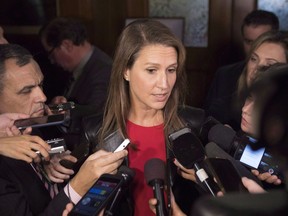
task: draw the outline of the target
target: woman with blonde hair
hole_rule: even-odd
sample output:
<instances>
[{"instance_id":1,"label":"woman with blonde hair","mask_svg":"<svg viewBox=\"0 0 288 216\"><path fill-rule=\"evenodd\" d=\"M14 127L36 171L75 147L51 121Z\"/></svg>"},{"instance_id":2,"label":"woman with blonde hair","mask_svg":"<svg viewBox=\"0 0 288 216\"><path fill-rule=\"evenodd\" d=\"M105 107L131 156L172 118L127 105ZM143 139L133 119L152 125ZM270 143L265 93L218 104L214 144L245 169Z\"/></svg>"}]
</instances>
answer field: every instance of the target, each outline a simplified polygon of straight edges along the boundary
<instances>
[{"instance_id":1,"label":"woman with blonde hair","mask_svg":"<svg viewBox=\"0 0 288 216\"><path fill-rule=\"evenodd\" d=\"M278 31L271 31L265 33L257 38L257 40L253 43L252 47L248 56L246 65L239 79L238 84L238 93L240 96L247 91L247 89L251 84L251 80L253 80L257 71L259 67L271 65L277 63L288 63L288 35L286 32Z\"/></svg>"}]
</instances>

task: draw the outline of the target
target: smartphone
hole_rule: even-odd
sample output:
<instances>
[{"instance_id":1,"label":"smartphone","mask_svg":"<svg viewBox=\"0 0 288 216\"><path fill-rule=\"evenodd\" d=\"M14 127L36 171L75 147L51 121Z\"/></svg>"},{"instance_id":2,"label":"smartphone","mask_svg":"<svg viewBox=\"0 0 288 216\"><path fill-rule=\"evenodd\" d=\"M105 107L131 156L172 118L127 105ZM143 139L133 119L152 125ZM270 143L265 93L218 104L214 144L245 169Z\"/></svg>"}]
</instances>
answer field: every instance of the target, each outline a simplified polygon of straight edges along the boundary
<instances>
[{"instance_id":1,"label":"smartphone","mask_svg":"<svg viewBox=\"0 0 288 216\"><path fill-rule=\"evenodd\" d=\"M75 108L75 103L73 102L65 102L67 103L58 104L48 105L48 106L52 112L57 112L55 113L60 112L70 110Z\"/></svg>"},{"instance_id":2,"label":"smartphone","mask_svg":"<svg viewBox=\"0 0 288 216\"><path fill-rule=\"evenodd\" d=\"M65 115L63 114L58 114L54 115L48 115L40 117L35 117L23 119L19 119L14 121L14 125L20 130L23 130L29 127L35 128L42 127L50 126L54 125L58 125L64 123L65 119Z\"/></svg>"},{"instance_id":3,"label":"smartphone","mask_svg":"<svg viewBox=\"0 0 288 216\"><path fill-rule=\"evenodd\" d=\"M235 155L235 159L240 160L240 162L244 165L249 168L258 170L261 173L269 172L272 175L277 175L278 178L283 179L284 179L284 176L281 170L280 165L280 161L277 161L277 158L274 158L272 154L270 153L268 149L264 148L261 148L257 150L253 150L251 146L250 145L246 145L242 150L238 151Z\"/></svg>"},{"instance_id":4,"label":"smartphone","mask_svg":"<svg viewBox=\"0 0 288 216\"><path fill-rule=\"evenodd\" d=\"M49 154L58 154L64 152L66 149L66 144L63 138L53 138L55 139L46 140L47 144L48 144L52 147L51 148L49 152Z\"/></svg>"},{"instance_id":5,"label":"smartphone","mask_svg":"<svg viewBox=\"0 0 288 216\"><path fill-rule=\"evenodd\" d=\"M122 177L116 175L104 174L96 181L96 182L81 199L72 210L69 214L69 216L94 216L98 215L103 208L111 201L117 192L120 188L123 182L124 181Z\"/></svg>"},{"instance_id":6,"label":"smartphone","mask_svg":"<svg viewBox=\"0 0 288 216\"><path fill-rule=\"evenodd\" d=\"M103 149L106 151L111 152L115 152L120 151L124 149L130 144L130 140L128 139L124 139L119 130L116 130L105 138L104 141Z\"/></svg>"},{"instance_id":7,"label":"smartphone","mask_svg":"<svg viewBox=\"0 0 288 216\"><path fill-rule=\"evenodd\" d=\"M218 185L224 192L248 192L248 191L245 187L242 182L242 177L230 160L221 158L206 158L204 163L208 164L208 168L211 172L211 173L215 178Z\"/></svg>"},{"instance_id":8,"label":"smartphone","mask_svg":"<svg viewBox=\"0 0 288 216\"><path fill-rule=\"evenodd\" d=\"M117 152L124 150L130 143L130 140L129 139L125 139L114 151L114 153Z\"/></svg>"}]
</instances>

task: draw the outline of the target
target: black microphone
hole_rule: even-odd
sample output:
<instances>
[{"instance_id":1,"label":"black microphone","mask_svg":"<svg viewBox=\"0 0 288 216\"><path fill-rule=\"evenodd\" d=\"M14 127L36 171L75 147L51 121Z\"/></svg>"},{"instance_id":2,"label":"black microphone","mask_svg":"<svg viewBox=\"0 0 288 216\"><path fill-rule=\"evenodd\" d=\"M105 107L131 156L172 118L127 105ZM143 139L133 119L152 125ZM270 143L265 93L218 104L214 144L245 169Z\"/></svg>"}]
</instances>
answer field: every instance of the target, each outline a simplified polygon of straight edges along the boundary
<instances>
[{"instance_id":1,"label":"black microphone","mask_svg":"<svg viewBox=\"0 0 288 216\"><path fill-rule=\"evenodd\" d=\"M236 132L231 128L222 124L217 124L211 128L208 134L208 138L209 142L214 142L218 145L225 151L233 157L239 147L239 145L245 144L246 145L250 143L249 137L245 136L240 136L242 137L237 136Z\"/></svg>"},{"instance_id":2,"label":"black microphone","mask_svg":"<svg viewBox=\"0 0 288 216\"><path fill-rule=\"evenodd\" d=\"M169 139L171 143L173 153L176 158L181 165L188 169L195 169L196 175L199 180L202 187L208 192L215 196L220 189L214 180L209 176L205 170L204 166L202 166L202 162L204 161L205 157L205 150L199 138L192 132L190 128L184 128L169 135Z\"/></svg>"},{"instance_id":3,"label":"black microphone","mask_svg":"<svg viewBox=\"0 0 288 216\"><path fill-rule=\"evenodd\" d=\"M220 122L218 120L211 116L207 116L205 120L201 125L199 133L199 139L201 140L202 144L206 145L209 142L208 137L209 132L213 126L218 125L216 124L220 124Z\"/></svg>"},{"instance_id":4,"label":"black microphone","mask_svg":"<svg viewBox=\"0 0 288 216\"><path fill-rule=\"evenodd\" d=\"M164 189L165 169L165 162L160 159L156 158L152 158L145 163L144 168L144 173L147 184L153 188L154 197L157 199L156 211L156 215L159 216L168 216L168 212L166 206L165 208Z\"/></svg>"},{"instance_id":5,"label":"black microphone","mask_svg":"<svg viewBox=\"0 0 288 216\"><path fill-rule=\"evenodd\" d=\"M283 174L280 169L281 164L279 160L266 148L262 148L258 150L253 151L253 146L258 141L254 139L245 135L241 136L237 136L235 131L229 127L225 126L221 124L218 124L211 128L208 135L209 142L214 142L221 148L235 159L240 161L241 163L250 168L256 169L263 173L264 172L268 172L268 173L277 175L281 179L283 179Z\"/></svg>"}]
</instances>

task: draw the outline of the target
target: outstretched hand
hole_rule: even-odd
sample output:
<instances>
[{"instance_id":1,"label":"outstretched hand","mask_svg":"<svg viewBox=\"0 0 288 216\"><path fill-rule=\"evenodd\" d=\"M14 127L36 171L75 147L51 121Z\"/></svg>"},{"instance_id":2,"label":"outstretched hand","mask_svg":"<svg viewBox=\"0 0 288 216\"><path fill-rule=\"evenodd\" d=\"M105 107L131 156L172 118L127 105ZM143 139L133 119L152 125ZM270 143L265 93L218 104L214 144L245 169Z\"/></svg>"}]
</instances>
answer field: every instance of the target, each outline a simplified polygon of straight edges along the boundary
<instances>
[{"instance_id":1,"label":"outstretched hand","mask_svg":"<svg viewBox=\"0 0 288 216\"><path fill-rule=\"evenodd\" d=\"M118 152L113 153L111 152L107 152L103 150L100 150L89 156L83 164L78 172L73 178L70 182L71 187L80 195L83 196L101 175L105 173L116 174L117 170L117 169L121 164L122 163L125 156L127 156L128 152L127 150L123 150Z\"/></svg>"},{"instance_id":2,"label":"outstretched hand","mask_svg":"<svg viewBox=\"0 0 288 216\"><path fill-rule=\"evenodd\" d=\"M40 137L36 136L24 135L19 136L7 137L0 138L0 154L12 158L25 161L29 163L33 162L32 161L36 162L40 162L41 160L40 155L36 152L38 151L47 162L49 159L49 155L48 151L50 150L50 146L43 140Z\"/></svg>"}]
</instances>

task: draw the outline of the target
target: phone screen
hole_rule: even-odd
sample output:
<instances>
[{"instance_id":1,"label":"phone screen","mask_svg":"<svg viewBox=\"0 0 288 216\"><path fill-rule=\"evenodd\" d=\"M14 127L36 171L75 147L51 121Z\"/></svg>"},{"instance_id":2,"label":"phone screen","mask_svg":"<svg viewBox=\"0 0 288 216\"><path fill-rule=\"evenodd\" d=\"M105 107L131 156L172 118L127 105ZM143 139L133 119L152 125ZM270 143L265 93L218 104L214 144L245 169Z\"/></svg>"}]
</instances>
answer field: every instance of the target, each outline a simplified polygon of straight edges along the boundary
<instances>
[{"instance_id":1,"label":"phone screen","mask_svg":"<svg viewBox=\"0 0 288 216\"><path fill-rule=\"evenodd\" d=\"M19 130L24 129L28 127L32 127L32 128L48 126L62 124L60 123L64 123L65 117L65 115L63 114L59 114L55 115L50 115L39 117L30 118L24 119L19 119L14 122L14 124Z\"/></svg>"},{"instance_id":2,"label":"phone screen","mask_svg":"<svg viewBox=\"0 0 288 216\"><path fill-rule=\"evenodd\" d=\"M267 172L271 174L277 175L278 178L283 179L283 175L280 167L281 161L276 158L274 158L267 148L261 148L257 150L253 150L248 144L244 149L244 150L240 158L240 162L244 163L243 164L248 166L248 167L256 169L262 173Z\"/></svg>"},{"instance_id":3,"label":"phone screen","mask_svg":"<svg viewBox=\"0 0 288 216\"><path fill-rule=\"evenodd\" d=\"M257 150L253 150L250 145L246 145L246 147L245 147L242 155L240 159L240 163L241 162L253 168L258 169L260 163L262 158L265 151L265 148L261 148Z\"/></svg>"},{"instance_id":4,"label":"phone screen","mask_svg":"<svg viewBox=\"0 0 288 216\"><path fill-rule=\"evenodd\" d=\"M107 203L109 199L109 197L113 196L119 187L119 183L122 182L120 178L109 177L105 177L101 176L97 181L82 198L73 209L69 215L87 216L91 216L98 215L100 211L104 208Z\"/></svg>"}]
</instances>

